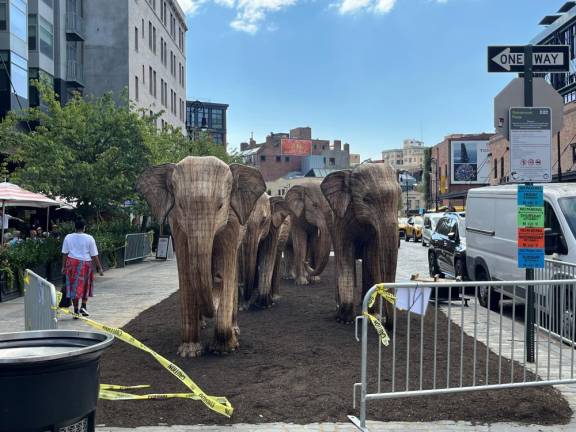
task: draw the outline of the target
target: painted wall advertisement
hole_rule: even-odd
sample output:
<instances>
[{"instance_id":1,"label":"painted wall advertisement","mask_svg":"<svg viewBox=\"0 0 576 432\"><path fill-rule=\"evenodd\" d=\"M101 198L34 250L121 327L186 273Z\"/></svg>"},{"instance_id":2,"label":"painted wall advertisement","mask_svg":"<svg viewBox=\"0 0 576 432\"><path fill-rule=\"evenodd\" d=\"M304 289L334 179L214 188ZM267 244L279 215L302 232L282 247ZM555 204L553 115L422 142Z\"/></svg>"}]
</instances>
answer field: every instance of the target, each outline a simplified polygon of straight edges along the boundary
<instances>
[{"instance_id":1,"label":"painted wall advertisement","mask_svg":"<svg viewBox=\"0 0 576 432\"><path fill-rule=\"evenodd\" d=\"M312 140L288 139L281 139L281 151L282 155L293 156L306 156L312 153Z\"/></svg>"},{"instance_id":2,"label":"painted wall advertisement","mask_svg":"<svg viewBox=\"0 0 576 432\"><path fill-rule=\"evenodd\" d=\"M489 141L467 141L451 140L451 184L490 184L490 174L491 166L489 154Z\"/></svg>"}]
</instances>

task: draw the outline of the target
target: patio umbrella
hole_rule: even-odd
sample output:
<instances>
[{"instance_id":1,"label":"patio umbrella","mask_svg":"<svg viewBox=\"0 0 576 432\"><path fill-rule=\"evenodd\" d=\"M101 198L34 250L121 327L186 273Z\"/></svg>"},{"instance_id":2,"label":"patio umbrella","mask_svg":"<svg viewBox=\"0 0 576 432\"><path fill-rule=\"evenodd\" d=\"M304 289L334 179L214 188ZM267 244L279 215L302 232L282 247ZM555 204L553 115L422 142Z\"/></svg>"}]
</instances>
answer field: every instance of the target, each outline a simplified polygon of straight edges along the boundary
<instances>
[{"instance_id":1,"label":"patio umbrella","mask_svg":"<svg viewBox=\"0 0 576 432\"><path fill-rule=\"evenodd\" d=\"M2 182L0 185L0 200L2 204L2 226L1 243L4 244L4 225L5 207L15 207L17 206L24 207L48 208L51 206L59 206L60 203L42 194L31 192L16 185L8 182Z\"/></svg>"}]
</instances>

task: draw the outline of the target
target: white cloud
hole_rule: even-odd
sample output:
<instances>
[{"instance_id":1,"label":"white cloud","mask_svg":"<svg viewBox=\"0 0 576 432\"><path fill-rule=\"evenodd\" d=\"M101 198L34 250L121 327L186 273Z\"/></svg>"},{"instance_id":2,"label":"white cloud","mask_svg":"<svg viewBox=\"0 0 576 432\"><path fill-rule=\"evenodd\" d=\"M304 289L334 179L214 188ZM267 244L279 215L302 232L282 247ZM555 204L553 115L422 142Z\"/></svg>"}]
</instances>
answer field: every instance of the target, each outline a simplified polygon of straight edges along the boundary
<instances>
[{"instance_id":1,"label":"white cloud","mask_svg":"<svg viewBox=\"0 0 576 432\"><path fill-rule=\"evenodd\" d=\"M340 2L333 5L337 8L340 14L351 14L363 11L371 12L379 14L385 14L390 12L393 8L397 0L341 0Z\"/></svg>"},{"instance_id":2,"label":"white cloud","mask_svg":"<svg viewBox=\"0 0 576 432\"><path fill-rule=\"evenodd\" d=\"M202 0L179 0L179 3L184 13L188 14L192 14L196 13L201 4L205 2Z\"/></svg>"}]
</instances>

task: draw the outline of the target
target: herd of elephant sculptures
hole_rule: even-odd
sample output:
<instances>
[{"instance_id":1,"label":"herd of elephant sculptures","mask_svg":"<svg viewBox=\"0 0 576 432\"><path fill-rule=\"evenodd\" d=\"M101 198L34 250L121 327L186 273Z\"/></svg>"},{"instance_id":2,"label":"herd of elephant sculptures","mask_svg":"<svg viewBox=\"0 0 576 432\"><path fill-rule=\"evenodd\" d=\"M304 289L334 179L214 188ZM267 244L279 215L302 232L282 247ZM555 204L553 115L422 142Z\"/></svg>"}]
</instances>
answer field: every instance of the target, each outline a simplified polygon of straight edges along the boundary
<instances>
[{"instance_id":1,"label":"herd of elephant sculptures","mask_svg":"<svg viewBox=\"0 0 576 432\"><path fill-rule=\"evenodd\" d=\"M364 163L353 169L333 172L323 179L304 179L290 188L284 197L269 197L261 174L257 169L239 164L229 165L214 157L189 157L176 164L167 164L150 168L138 179L138 189L149 204L154 217L161 223L168 222L173 236L177 259L182 327L182 342L177 353L183 357L197 357L204 352L200 339L203 318L214 318L215 330L210 351L217 353L230 353L239 346L237 316L239 308L269 308L278 297L280 277L293 278L298 286L316 282L328 263L331 251L334 251L337 284L335 302L328 298L327 307L336 306L336 320L345 323L351 323L363 295L374 283L394 281L398 250L397 210L400 191L395 172L388 164ZM362 289L356 289L356 259L362 259ZM281 275L282 255L285 266Z\"/></svg>"}]
</instances>

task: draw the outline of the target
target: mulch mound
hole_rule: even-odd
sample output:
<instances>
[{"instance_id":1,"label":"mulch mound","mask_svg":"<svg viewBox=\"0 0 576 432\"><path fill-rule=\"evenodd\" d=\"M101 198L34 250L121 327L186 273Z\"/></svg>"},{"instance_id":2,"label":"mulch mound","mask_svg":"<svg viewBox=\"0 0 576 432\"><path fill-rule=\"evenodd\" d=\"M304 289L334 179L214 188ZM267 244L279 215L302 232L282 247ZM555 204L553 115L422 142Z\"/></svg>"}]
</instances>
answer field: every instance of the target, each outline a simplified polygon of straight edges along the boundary
<instances>
[{"instance_id":1,"label":"mulch mound","mask_svg":"<svg viewBox=\"0 0 576 432\"><path fill-rule=\"evenodd\" d=\"M279 303L272 309L239 313L241 350L226 356L207 355L198 359L181 359L175 355L180 339L178 293L144 312L123 329L177 364L208 394L227 397L236 409L230 420L211 411L200 402L180 399L159 401L98 401L97 423L121 427L151 426L159 424L177 425L286 422L302 424L317 422L345 422L347 414L357 414L352 407L352 385L360 380L360 344L354 340L354 327L339 324L334 319L334 267L331 261L319 284L300 288L284 280ZM395 399L368 402L368 419L385 421L469 421L477 423L510 422L547 425L568 423L572 415L569 405L556 389L549 387L530 388ZM460 327L449 323L444 315L438 314L437 338L439 351L433 351L433 315L429 312L424 321L425 335L422 347L423 361L422 388L433 388L433 359L436 358L436 387L445 387L449 363L451 385L458 385L460 380L460 350L465 351L467 360L462 369L463 385L471 384L475 372L471 363L474 342L466 335L462 347ZM127 385L150 384L152 393L187 392L186 388L144 352L118 341L104 354L101 369L101 383ZM420 388L420 317L411 318L411 339L409 389ZM396 390L403 390L406 384L406 354L407 320L400 320L396 330ZM523 369L515 362L513 372L509 362L490 352L488 383L498 383L499 365L502 382L523 380ZM377 336L370 328L369 359L370 392L376 392ZM383 368L382 391L390 390L392 345L382 350ZM476 379L478 383L486 382L486 346L477 343ZM449 358L445 348L450 327L452 346ZM210 327L202 332L207 343L211 339L212 332Z\"/></svg>"}]
</instances>

